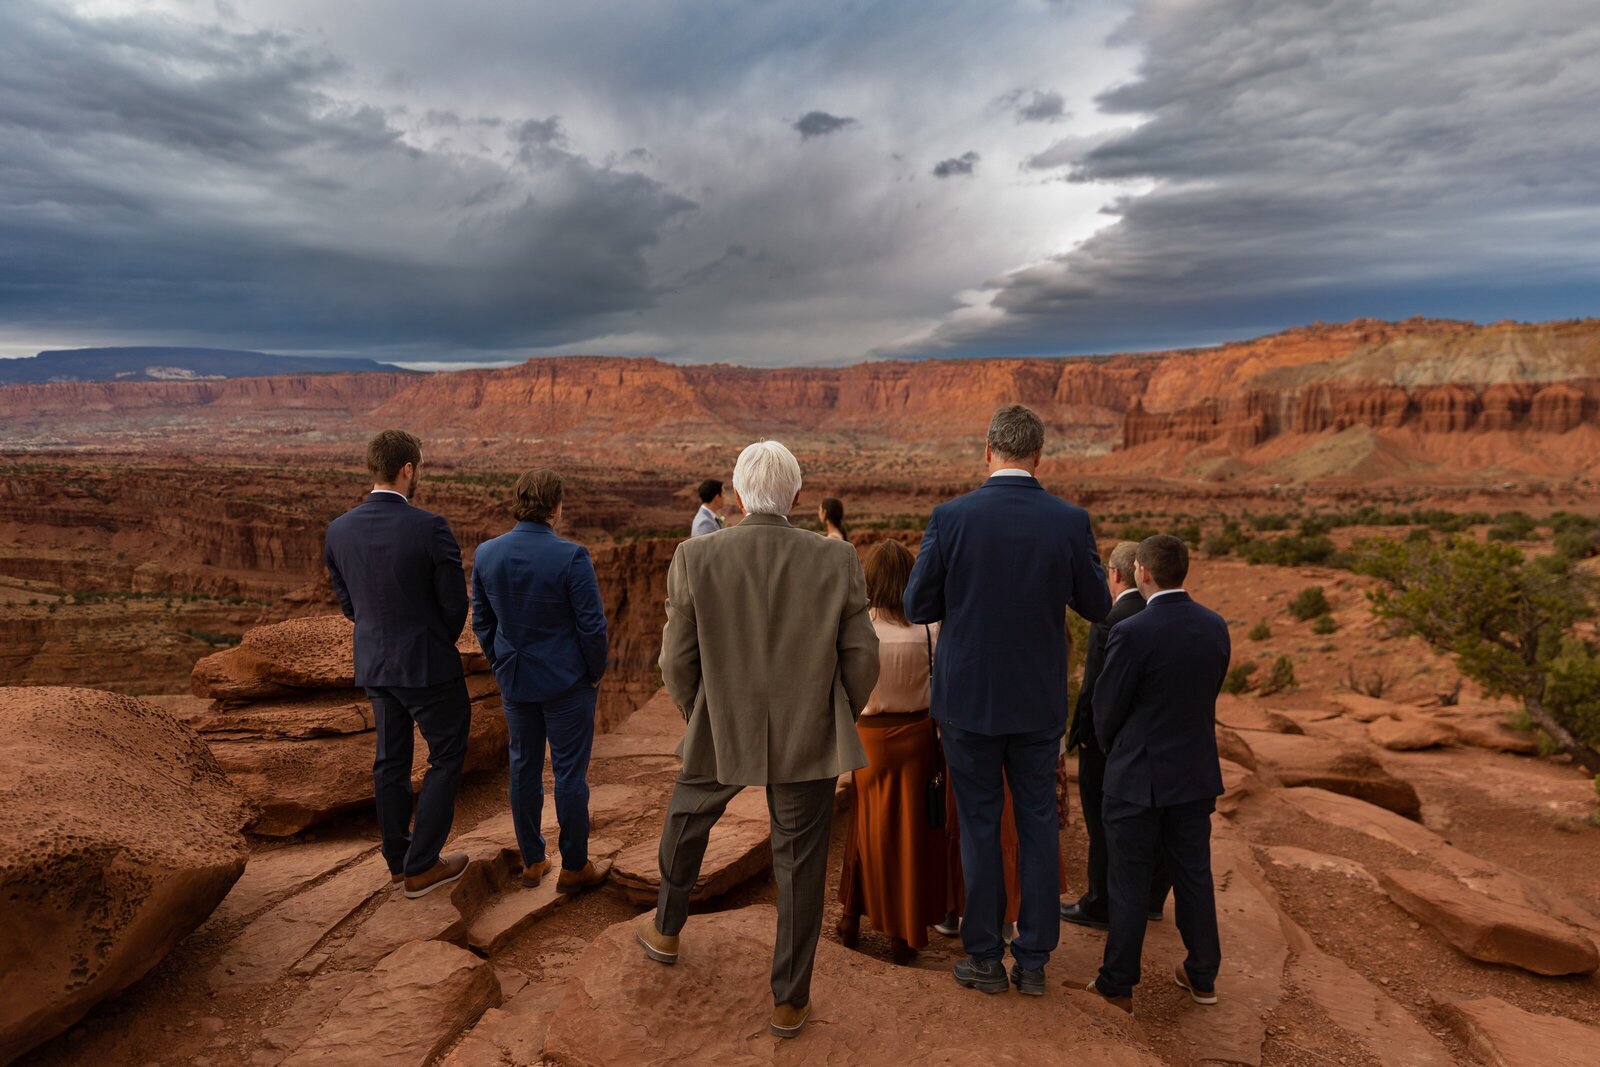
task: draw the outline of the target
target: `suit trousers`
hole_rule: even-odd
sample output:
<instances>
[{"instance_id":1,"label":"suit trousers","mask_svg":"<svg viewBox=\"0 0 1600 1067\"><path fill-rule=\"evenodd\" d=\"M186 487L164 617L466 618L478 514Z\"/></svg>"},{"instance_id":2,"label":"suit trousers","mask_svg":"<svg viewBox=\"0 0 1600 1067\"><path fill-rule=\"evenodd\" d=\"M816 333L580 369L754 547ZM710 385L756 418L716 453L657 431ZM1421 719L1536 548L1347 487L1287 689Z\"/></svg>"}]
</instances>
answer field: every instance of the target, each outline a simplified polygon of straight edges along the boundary
<instances>
[{"instance_id":1,"label":"suit trousers","mask_svg":"<svg viewBox=\"0 0 1600 1067\"><path fill-rule=\"evenodd\" d=\"M1145 901L1159 857L1164 857L1173 884L1176 924L1188 953L1184 966L1196 988L1213 989L1221 958L1210 853L1211 815L1215 808L1214 797L1166 807L1150 807L1107 796L1103 799L1104 821L1109 849L1109 877L1110 923L1102 967L1097 982L1102 995L1130 996L1140 979L1140 963L1146 928Z\"/></svg>"},{"instance_id":2,"label":"suit trousers","mask_svg":"<svg viewBox=\"0 0 1600 1067\"><path fill-rule=\"evenodd\" d=\"M976 960L1001 959L1005 948L1001 931L1007 904L1000 838L1005 788L1010 786L1019 845L1020 905L1012 954L1023 970L1043 968L1060 937L1059 811L1055 789L1062 728L1018 734L984 735L940 723L941 739L960 822L960 850L967 901L960 929L967 953Z\"/></svg>"},{"instance_id":3,"label":"suit trousers","mask_svg":"<svg viewBox=\"0 0 1600 1067\"><path fill-rule=\"evenodd\" d=\"M1103 820L1103 787L1106 759L1092 739L1085 739L1078 749L1079 793L1088 841L1087 854L1087 888L1077 903L1087 917L1103 922L1109 919L1108 866L1106 835ZM1160 854L1148 896L1148 910L1152 915L1163 912L1171 884L1167 876L1164 858Z\"/></svg>"},{"instance_id":4,"label":"suit trousers","mask_svg":"<svg viewBox=\"0 0 1600 1067\"><path fill-rule=\"evenodd\" d=\"M587 774L593 742L597 687L582 685L552 699L534 702L501 701L509 731L510 799L517 842L525 866L541 862L546 858L546 840L541 830L544 796L543 776L545 749L548 740L554 782L553 789L563 870L581 871L588 862L589 819Z\"/></svg>"},{"instance_id":5,"label":"suit trousers","mask_svg":"<svg viewBox=\"0 0 1600 1067\"><path fill-rule=\"evenodd\" d=\"M373 779L383 853L392 874L412 876L427 872L438 860L453 823L455 799L465 758L470 728L471 704L464 677L427 687L367 687L377 727ZM428 748L428 767L413 811L412 771L415 731L419 729Z\"/></svg>"},{"instance_id":6,"label":"suit trousers","mask_svg":"<svg viewBox=\"0 0 1600 1067\"><path fill-rule=\"evenodd\" d=\"M778 900L777 927L771 977L774 1004L807 1005L812 972L823 918L836 777L803 782L766 785L771 828L771 843ZM722 784L709 777L680 773L668 808L659 853L661 883L655 923L661 933L676 937L687 922L690 894L699 875L711 831L728 804L745 787Z\"/></svg>"}]
</instances>

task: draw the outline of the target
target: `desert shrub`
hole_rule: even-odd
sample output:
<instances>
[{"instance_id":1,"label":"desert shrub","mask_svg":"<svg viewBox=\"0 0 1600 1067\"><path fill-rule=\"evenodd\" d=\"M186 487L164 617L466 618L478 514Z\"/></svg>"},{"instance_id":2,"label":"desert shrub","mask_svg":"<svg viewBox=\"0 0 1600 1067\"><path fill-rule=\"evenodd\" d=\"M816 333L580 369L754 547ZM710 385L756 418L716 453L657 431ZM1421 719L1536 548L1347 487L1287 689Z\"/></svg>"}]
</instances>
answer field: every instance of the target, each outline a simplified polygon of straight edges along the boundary
<instances>
[{"instance_id":1,"label":"desert shrub","mask_svg":"<svg viewBox=\"0 0 1600 1067\"><path fill-rule=\"evenodd\" d=\"M1235 546L1230 540L1221 534L1213 533L1205 536L1202 540L1199 547L1203 554L1210 557L1223 557L1231 554Z\"/></svg>"},{"instance_id":2,"label":"desert shrub","mask_svg":"<svg viewBox=\"0 0 1600 1067\"><path fill-rule=\"evenodd\" d=\"M1581 560L1600 553L1600 522L1590 521L1589 525L1566 524L1554 535L1554 549L1557 554L1573 560Z\"/></svg>"},{"instance_id":3,"label":"desert shrub","mask_svg":"<svg viewBox=\"0 0 1600 1067\"><path fill-rule=\"evenodd\" d=\"M1419 527L1407 531L1404 541L1415 543L1431 543L1432 539L1432 532L1428 529L1424 527Z\"/></svg>"},{"instance_id":4,"label":"desert shrub","mask_svg":"<svg viewBox=\"0 0 1600 1067\"><path fill-rule=\"evenodd\" d=\"M1249 563L1287 566L1329 564L1334 562L1336 547L1329 537L1321 535L1307 537L1296 534L1272 539L1256 539L1243 546L1241 554Z\"/></svg>"},{"instance_id":5,"label":"desert shrub","mask_svg":"<svg viewBox=\"0 0 1600 1067\"><path fill-rule=\"evenodd\" d=\"M1265 696L1275 694L1298 686L1294 671L1292 660L1286 655L1280 654L1274 662L1266 678L1259 687L1259 693Z\"/></svg>"},{"instance_id":6,"label":"desert shrub","mask_svg":"<svg viewBox=\"0 0 1600 1067\"><path fill-rule=\"evenodd\" d=\"M1328 635L1338 631L1338 624L1331 614L1318 615L1312 625L1312 633L1319 635Z\"/></svg>"},{"instance_id":7,"label":"desert shrub","mask_svg":"<svg viewBox=\"0 0 1600 1067\"><path fill-rule=\"evenodd\" d=\"M1288 610L1295 619L1304 622L1320 616L1327 615L1331 610L1331 606L1326 597L1323 587L1319 585L1308 587L1302 590L1289 602Z\"/></svg>"},{"instance_id":8,"label":"desert shrub","mask_svg":"<svg viewBox=\"0 0 1600 1067\"><path fill-rule=\"evenodd\" d=\"M1248 520L1252 529L1263 532L1288 530L1290 523L1288 516L1278 514L1251 515Z\"/></svg>"},{"instance_id":9,"label":"desert shrub","mask_svg":"<svg viewBox=\"0 0 1600 1067\"><path fill-rule=\"evenodd\" d=\"M1253 674L1257 671L1258 667L1256 663L1247 661L1231 667L1226 676L1222 686L1222 692L1235 695L1247 692L1251 688Z\"/></svg>"},{"instance_id":10,"label":"desert shrub","mask_svg":"<svg viewBox=\"0 0 1600 1067\"><path fill-rule=\"evenodd\" d=\"M1508 511L1495 516L1496 524L1488 532L1489 539L1500 541L1526 541L1537 531L1537 525L1531 517L1520 511Z\"/></svg>"},{"instance_id":11,"label":"desert shrub","mask_svg":"<svg viewBox=\"0 0 1600 1067\"><path fill-rule=\"evenodd\" d=\"M1325 534L1334 528L1334 522L1327 517L1320 515L1311 515L1302 520L1299 529L1300 536L1304 538L1314 538Z\"/></svg>"},{"instance_id":12,"label":"desert shrub","mask_svg":"<svg viewBox=\"0 0 1600 1067\"><path fill-rule=\"evenodd\" d=\"M1121 528L1117 536L1117 540L1139 542L1164 531L1142 523L1131 523Z\"/></svg>"},{"instance_id":13,"label":"desert shrub","mask_svg":"<svg viewBox=\"0 0 1600 1067\"><path fill-rule=\"evenodd\" d=\"M1375 668L1365 676L1358 676L1353 664L1347 666L1347 674L1346 685L1351 691L1375 698L1381 698L1389 688L1390 680L1387 674L1380 668Z\"/></svg>"},{"instance_id":14,"label":"desert shrub","mask_svg":"<svg viewBox=\"0 0 1600 1067\"><path fill-rule=\"evenodd\" d=\"M1175 529L1173 533L1191 547L1200 547L1202 532L1200 525L1194 522L1186 522Z\"/></svg>"},{"instance_id":15,"label":"desert shrub","mask_svg":"<svg viewBox=\"0 0 1600 1067\"><path fill-rule=\"evenodd\" d=\"M1267 621L1263 619L1257 622L1250 630L1247 635L1248 639L1254 641L1263 641L1272 638L1272 631Z\"/></svg>"}]
</instances>

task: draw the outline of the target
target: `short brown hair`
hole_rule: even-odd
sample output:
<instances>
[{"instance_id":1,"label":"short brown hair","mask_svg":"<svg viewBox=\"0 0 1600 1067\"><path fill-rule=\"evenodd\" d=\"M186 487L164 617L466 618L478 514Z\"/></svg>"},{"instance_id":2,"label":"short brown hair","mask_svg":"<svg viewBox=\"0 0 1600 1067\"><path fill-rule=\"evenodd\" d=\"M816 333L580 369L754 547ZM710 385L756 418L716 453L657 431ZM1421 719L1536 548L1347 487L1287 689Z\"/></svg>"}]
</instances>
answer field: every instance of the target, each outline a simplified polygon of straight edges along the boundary
<instances>
[{"instance_id":1,"label":"short brown hair","mask_svg":"<svg viewBox=\"0 0 1600 1067\"><path fill-rule=\"evenodd\" d=\"M1148 570L1156 585L1161 589L1171 589L1180 587L1186 578L1188 567L1188 548L1181 539L1169 534L1156 534L1140 542L1137 551L1137 562Z\"/></svg>"},{"instance_id":2,"label":"short brown hair","mask_svg":"<svg viewBox=\"0 0 1600 1067\"><path fill-rule=\"evenodd\" d=\"M1020 404L1009 404L1001 407L994 413L987 432L986 443L994 455L1011 460L1026 460L1042 454L1045 436L1044 422L1032 409Z\"/></svg>"},{"instance_id":3,"label":"short brown hair","mask_svg":"<svg viewBox=\"0 0 1600 1067\"><path fill-rule=\"evenodd\" d=\"M911 552L897 540L887 540L878 544L868 554L863 567L870 606L875 609L880 616L903 625L910 625L903 604L906 588L915 560Z\"/></svg>"},{"instance_id":4,"label":"short brown hair","mask_svg":"<svg viewBox=\"0 0 1600 1067\"><path fill-rule=\"evenodd\" d=\"M1135 585L1134 569L1138 547L1137 543L1126 541L1117 543L1110 554L1107 564L1107 569L1115 573L1124 586L1131 588Z\"/></svg>"},{"instance_id":5,"label":"short brown hair","mask_svg":"<svg viewBox=\"0 0 1600 1067\"><path fill-rule=\"evenodd\" d=\"M563 499L563 481L557 473L547 467L527 470L519 478L514 489L513 515L516 520L549 523Z\"/></svg>"},{"instance_id":6,"label":"short brown hair","mask_svg":"<svg viewBox=\"0 0 1600 1067\"><path fill-rule=\"evenodd\" d=\"M408 463L419 465L421 460L420 439L409 432L397 429L387 429L374 436L369 442L367 449L367 463L370 474L380 483L393 483L403 467Z\"/></svg>"}]
</instances>

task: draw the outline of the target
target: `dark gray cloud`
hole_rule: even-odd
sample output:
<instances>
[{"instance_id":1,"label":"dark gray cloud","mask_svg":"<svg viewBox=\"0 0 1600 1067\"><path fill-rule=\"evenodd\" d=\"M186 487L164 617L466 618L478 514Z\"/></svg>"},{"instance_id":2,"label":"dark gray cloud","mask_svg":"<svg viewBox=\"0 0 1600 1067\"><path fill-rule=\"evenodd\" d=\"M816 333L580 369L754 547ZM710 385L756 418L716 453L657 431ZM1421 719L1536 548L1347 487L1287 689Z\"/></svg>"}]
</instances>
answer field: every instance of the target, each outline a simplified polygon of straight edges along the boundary
<instances>
[{"instance_id":1,"label":"dark gray cloud","mask_svg":"<svg viewBox=\"0 0 1600 1067\"><path fill-rule=\"evenodd\" d=\"M1129 191L1107 209L1114 221L1071 250L987 281L981 296L928 334L892 347L893 352L1078 351L1213 340L1319 319L1440 313L1483 320L1595 314L1600 284L1600 23L1586 0L1508 6L1495 0L1315 5L1246 0L1145 0L1117 36L1144 51L1138 76L1098 98L1101 112L1136 123L1118 133L1067 137L1027 159L1025 166L1083 183L1122 185Z\"/></svg>"},{"instance_id":2,"label":"dark gray cloud","mask_svg":"<svg viewBox=\"0 0 1600 1067\"><path fill-rule=\"evenodd\" d=\"M1001 98L1001 103L1011 111L1018 123L1057 123L1069 118L1070 114L1066 111L1064 98L1059 92L1035 90L1015 90Z\"/></svg>"},{"instance_id":3,"label":"dark gray cloud","mask_svg":"<svg viewBox=\"0 0 1600 1067\"><path fill-rule=\"evenodd\" d=\"M821 111L810 111L792 124L792 128L801 134L802 141L831 134L860 124L855 118L834 115Z\"/></svg>"},{"instance_id":4,"label":"dark gray cloud","mask_svg":"<svg viewBox=\"0 0 1600 1067\"><path fill-rule=\"evenodd\" d=\"M946 159L936 164L931 171L935 178L947 178L955 176L970 176L974 174L976 166L981 157L976 151L967 151L960 156Z\"/></svg>"}]
</instances>

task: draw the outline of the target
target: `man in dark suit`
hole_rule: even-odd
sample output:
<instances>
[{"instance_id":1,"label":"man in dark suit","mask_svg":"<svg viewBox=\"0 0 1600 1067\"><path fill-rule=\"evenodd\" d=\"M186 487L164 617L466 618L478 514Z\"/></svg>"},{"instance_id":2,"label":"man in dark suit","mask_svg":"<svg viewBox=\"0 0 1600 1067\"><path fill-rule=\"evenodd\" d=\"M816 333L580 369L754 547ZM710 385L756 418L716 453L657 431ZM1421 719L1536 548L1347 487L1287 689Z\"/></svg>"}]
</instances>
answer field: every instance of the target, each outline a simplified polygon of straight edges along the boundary
<instances>
[{"instance_id":1,"label":"man in dark suit","mask_svg":"<svg viewBox=\"0 0 1600 1067\"><path fill-rule=\"evenodd\" d=\"M991 475L981 488L933 510L905 596L906 615L915 623L942 623L934 671L931 715L938 721L957 809L966 897L961 933L969 958L954 965L958 983L990 993L1005 992L1014 982L1024 994L1043 995L1045 964L1059 940L1059 825L1054 783L1067 712L1067 606L1094 623L1103 619L1112 606L1087 512L1046 492L1034 476L1044 446L1044 423L1027 407L1012 405L997 410L989 426L986 453ZM1006 903L999 829L1007 783L1013 799L1019 845L1020 911L1012 949L1015 965L1008 981L1001 930Z\"/></svg>"},{"instance_id":2,"label":"man in dark suit","mask_svg":"<svg viewBox=\"0 0 1600 1067\"><path fill-rule=\"evenodd\" d=\"M467 618L467 594L459 547L445 519L411 505L421 461L420 440L403 430L385 430L370 441L366 459L376 484L363 503L331 522L325 537L325 563L344 614L354 622L354 683L365 687L373 706L377 737L373 779L383 851L395 884L404 883L406 897L418 897L460 878L468 864L466 854L439 855L453 822L454 802L468 743L471 705L456 643ZM428 745L429 763L412 822L414 723Z\"/></svg>"},{"instance_id":3,"label":"man in dark suit","mask_svg":"<svg viewBox=\"0 0 1600 1067\"><path fill-rule=\"evenodd\" d=\"M1108 558L1107 577L1114 604L1104 622L1095 624L1090 629L1082 682L1075 706L1075 715L1067 737L1067 749L1078 749L1079 792L1088 839L1086 892L1074 903L1061 903L1060 914L1064 921L1103 930L1109 925L1106 840L1102 818L1102 789L1106 760L1094 734L1092 704L1097 679L1102 669L1107 638L1112 627L1144 610L1145 602L1134 581L1136 542L1119 542ZM1149 894L1149 919L1160 920L1169 886L1163 866L1159 866Z\"/></svg>"},{"instance_id":4,"label":"man in dark suit","mask_svg":"<svg viewBox=\"0 0 1600 1067\"><path fill-rule=\"evenodd\" d=\"M1101 971L1089 989L1131 1013L1146 925L1145 900L1160 856L1173 882L1176 922L1189 955L1175 970L1175 980L1198 1004L1216 1004L1215 982L1221 959L1210 858L1210 817L1223 787L1215 739L1215 701L1228 668L1232 645L1224 619L1198 604L1181 588L1189 566L1185 543L1170 535L1157 535L1139 543L1134 577L1147 602L1145 610L1112 628L1093 700L1095 734L1106 754L1103 814L1109 852L1110 927Z\"/></svg>"}]
</instances>

